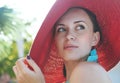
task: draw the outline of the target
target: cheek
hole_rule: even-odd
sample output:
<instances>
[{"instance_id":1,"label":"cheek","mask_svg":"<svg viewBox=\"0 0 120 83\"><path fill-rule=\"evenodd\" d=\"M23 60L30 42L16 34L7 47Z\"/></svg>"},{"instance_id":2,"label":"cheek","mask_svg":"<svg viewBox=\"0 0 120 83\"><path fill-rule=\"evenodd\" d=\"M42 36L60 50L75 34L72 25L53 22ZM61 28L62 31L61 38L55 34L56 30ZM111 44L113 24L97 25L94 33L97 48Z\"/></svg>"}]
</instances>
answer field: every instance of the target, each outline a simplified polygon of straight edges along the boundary
<instances>
[{"instance_id":1,"label":"cheek","mask_svg":"<svg viewBox=\"0 0 120 83\"><path fill-rule=\"evenodd\" d=\"M79 50L81 51L78 51L78 54L81 54L81 57L83 57L89 54L92 47L91 44L91 40L90 36L87 36L87 35L83 37L80 37L78 41L79 41L79 48L80 46Z\"/></svg>"},{"instance_id":2,"label":"cheek","mask_svg":"<svg viewBox=\"0 0 120 83\"><path fill-rule=\"evenodd\" d=\"M58 37L56 38L55 39L55 43L57 50L59 54L63 51L63 45L64 39L59 37Z\"/></svg>"},{"instance_id":3,"label":"cheek","mask_svg":"<svg viewBox=\"0 0 120 83\"><path fill-rule=\"evenodd\" d=\"M91 45L92 41L92 37L91 34L87 34L83 36L78 36L78 40L80 44L84 47L92 46Z\"/></svg>"}]
</instances>

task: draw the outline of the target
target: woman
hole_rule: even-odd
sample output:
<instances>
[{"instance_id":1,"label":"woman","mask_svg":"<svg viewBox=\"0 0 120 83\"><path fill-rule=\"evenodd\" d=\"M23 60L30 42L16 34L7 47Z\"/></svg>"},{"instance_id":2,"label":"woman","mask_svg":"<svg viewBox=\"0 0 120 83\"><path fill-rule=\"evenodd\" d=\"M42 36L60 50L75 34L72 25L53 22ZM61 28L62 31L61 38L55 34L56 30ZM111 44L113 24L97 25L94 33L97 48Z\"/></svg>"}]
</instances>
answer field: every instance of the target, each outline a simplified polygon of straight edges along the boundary
<instances>
[{"instance_id":1,"label":"woman","mask_svg":"<svg viewBox=\"0 0 120 83\"><path fill-rule=\"evenodd\" d=\"M120 19L116 18L120 16L119 12L116 10L120 5L120 1L118 0L112 1L112 0L108 2L108 0L94 0L94 2L92 2L88 0L57 0L55 4L49 13L39 31L34 42L30 52L30 56L27 57L27 59L19 59L13 69L15 73L19 83L61 83L67 81L65 82L74 83L111 83L111 82L104 69L102 68L104 68L108 71L118 63L120 59L119 46L120 48L118 33L114 32L117 30L118 32L120 31L119 27ZM103 36L102 41L99 46L98 43L101 37L100 35L100 31L98 27L96 31L96 26L98 26L97 21L93 21L92 14L93 16L92 12L94 12L98 20L98 22L101 28L102 34ZM66 71L63 76L63 65L65 65L64 72L66 69ZM93 49L95 48L97 49L98 57L98 61L97 58L96 51ZM109 34L114 34L115 35L111 35ZM32 59L30 57L31 55ZM26 63L27 60L27 65Z\"/></svg>"}]
</instances>

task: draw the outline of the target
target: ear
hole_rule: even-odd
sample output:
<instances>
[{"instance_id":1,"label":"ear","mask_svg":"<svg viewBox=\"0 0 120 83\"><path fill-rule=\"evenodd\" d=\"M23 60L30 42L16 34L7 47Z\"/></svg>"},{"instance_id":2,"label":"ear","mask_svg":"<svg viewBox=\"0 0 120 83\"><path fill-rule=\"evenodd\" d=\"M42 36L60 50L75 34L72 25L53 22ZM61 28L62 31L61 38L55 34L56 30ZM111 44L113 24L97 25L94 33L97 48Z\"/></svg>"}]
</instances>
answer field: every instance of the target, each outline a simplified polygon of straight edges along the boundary
<instances>
[{"instance_id":1,"label":"ear","mask_svg":"<svg viewBox=\"0 0 120 83\"><path fill-rule=\"evenodd\" d=\"M92 46L96 46L100 40L100 33L99 32L95 32L93 35Z\"/></svg>"}]
</instances>

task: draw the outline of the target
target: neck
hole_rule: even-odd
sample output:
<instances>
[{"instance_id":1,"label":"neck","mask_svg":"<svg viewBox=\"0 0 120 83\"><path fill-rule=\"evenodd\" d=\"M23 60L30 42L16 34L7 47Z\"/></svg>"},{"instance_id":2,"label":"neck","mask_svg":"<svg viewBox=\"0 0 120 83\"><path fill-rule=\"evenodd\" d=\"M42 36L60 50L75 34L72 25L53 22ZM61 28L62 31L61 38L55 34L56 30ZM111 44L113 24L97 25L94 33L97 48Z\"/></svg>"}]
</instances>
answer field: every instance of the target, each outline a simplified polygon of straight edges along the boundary
<instances>
[{"instance_id":1,"label":"neck","mask_svg":"<svg viewBox=\"0 0 120 83\"><path fill-rule=\"evenodd\" d=\"M81 60L75 61L65 61L65 65L66 73L66 78L68 81L70 77L72 72L77 65L81 62L82 62L86 61L87 57L82 58Z\"/></svg>"},{"instance_id":2,"label":"neck","mask_svg":"<svg viewBox=\"0 0 120 83\"><path fill-rule=\"evenodd\" d=\"M66 74L66 79L68 80L70 77L72 72L78 63L79 62L69 61L67 62L65 62Z\"/></svg>"}]
</instances>

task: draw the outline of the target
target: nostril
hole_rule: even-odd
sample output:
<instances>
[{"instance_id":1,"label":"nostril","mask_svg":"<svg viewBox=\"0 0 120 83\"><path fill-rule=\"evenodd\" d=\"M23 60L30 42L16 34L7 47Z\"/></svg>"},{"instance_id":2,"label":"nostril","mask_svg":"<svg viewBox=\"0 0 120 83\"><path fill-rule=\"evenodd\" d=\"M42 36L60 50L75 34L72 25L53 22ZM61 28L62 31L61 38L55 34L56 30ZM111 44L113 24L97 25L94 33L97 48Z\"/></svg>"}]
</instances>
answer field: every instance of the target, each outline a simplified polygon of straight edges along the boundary
<instances>
[{"instance_id":1,"label":"nostril","mask_svg":"<svg viewBox=\"0 0 120 83\"><path fill-rule=\"evenodd\" d=\"M69 40L75 40L75 36L71 34L69 34L65 37Z\"/></svg>"}]
</instances>

